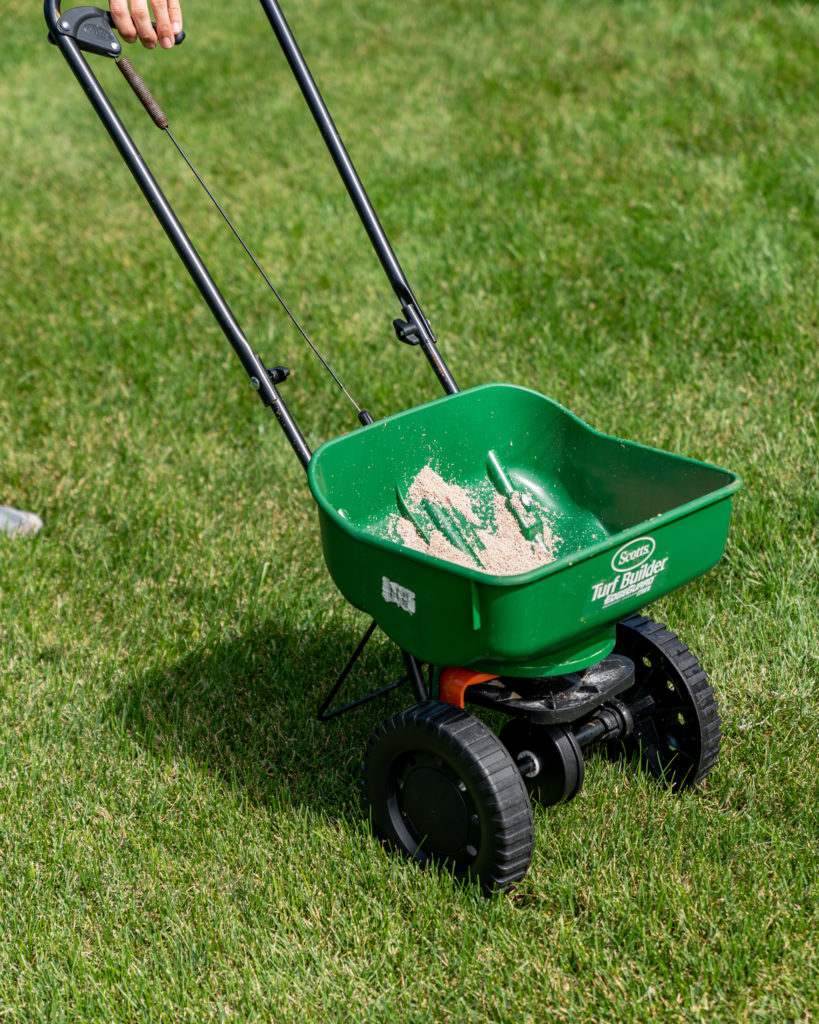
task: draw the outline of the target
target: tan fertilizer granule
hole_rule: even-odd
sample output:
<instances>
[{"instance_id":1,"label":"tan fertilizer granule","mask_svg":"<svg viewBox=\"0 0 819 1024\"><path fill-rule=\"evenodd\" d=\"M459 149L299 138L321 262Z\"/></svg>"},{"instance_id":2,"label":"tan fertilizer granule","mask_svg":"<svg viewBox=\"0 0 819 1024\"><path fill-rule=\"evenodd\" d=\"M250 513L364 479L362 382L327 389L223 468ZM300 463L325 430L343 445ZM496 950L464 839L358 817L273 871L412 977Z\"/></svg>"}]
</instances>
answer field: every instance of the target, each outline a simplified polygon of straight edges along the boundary
<instances>
[{"instance_id":1,"label":"tan fertilizer granule","mask_svg":"<svg viewBox=\"0 0 819 1024\"><path fill-rule=\"evenodd\" d=\"M447 482L429 466L425 466L414 478L407 492L408 507L428 528L429 544L419 533L414 523L402 516L395 516L394 527L403 545L457 565L479 569L491 575L516 575L543 566L554 560L559 539L541 517L543 530L534 541L528 541L523 535L516 517L510 512L503 494L496 493L492 498L492 512L481 518L474 510L487 500L476 490ZM428 519L423 507L426 501L445 511L456 510L474 529L469 532L472 549L476 551L477 561L469 554L454 546ZM512 506L527 520L535 521L530 495L523 500L519 492L514 492L510 499ZM492 528L483 527L485 520L494 523Z\"/></svg>"},{"instance_id":2,"label":"tan fertilizer granule","mask_svg":"<svg viewBox=\"0 0 819 1024\"><path fill-rule=\"evenodd\" d=\"M396 528L399 536L404 546L433 556L447 562L469 568L477 568L475 561L469 556L450 543L440 531L436 530L430 536L430 544L426 543L417 531L413 523L405 518L396 515Z\"/></svg>"},{"instance_id":3,"label":"tan fertilizer granule","mask_svg":"<svg viewBox=\"0 0 819 1024\"><path fill-rule=\"evenodd\" d=\"M429 466L424 466L414 479L408 491L408 497L411 503L420 504L422 500L427 499L444 508L452 508L458 511L465 517L467 521L476 525L480 525L480 521L474 513L470 497L464 488L457 485L449 484Z\"/></svg>"}]
</instances>

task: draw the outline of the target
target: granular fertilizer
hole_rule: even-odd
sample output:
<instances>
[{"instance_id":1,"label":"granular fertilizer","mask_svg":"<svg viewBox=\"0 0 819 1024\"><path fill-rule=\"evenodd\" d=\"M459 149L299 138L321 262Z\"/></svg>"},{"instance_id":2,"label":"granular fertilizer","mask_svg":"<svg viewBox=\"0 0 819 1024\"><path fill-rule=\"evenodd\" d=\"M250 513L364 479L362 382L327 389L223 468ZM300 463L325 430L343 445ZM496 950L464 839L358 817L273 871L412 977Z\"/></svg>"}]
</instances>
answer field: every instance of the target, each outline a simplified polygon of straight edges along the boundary
<instances>
[{"instance_id":1,"label":"granular fertilizer","mask_svg":"<svg viewBox=\"0 0 819 1024\"><path fill-rule=\"evenodd\" d=\"M559 539L543 517L543 512L534 513L531 495L523 496L516 490L508 500L500 493L493 494L490 499L478 489L449 483L427 464L416 476L407 491L407 508L412 518L395 515L393 527L404 546L451 563L501 576L520 574L547 564L555 559ZM537 514L543 529L533 541L525 539L518 521L509 508L510 503L514 510L532 520ZM455 525L450 534L464 542L458 547L437 527L429 513L430 505ZM468 527L464 528L454 513L458 513ZM419 524L428 536L426 541L419 529Z\"/></svg>"}]
</instances>

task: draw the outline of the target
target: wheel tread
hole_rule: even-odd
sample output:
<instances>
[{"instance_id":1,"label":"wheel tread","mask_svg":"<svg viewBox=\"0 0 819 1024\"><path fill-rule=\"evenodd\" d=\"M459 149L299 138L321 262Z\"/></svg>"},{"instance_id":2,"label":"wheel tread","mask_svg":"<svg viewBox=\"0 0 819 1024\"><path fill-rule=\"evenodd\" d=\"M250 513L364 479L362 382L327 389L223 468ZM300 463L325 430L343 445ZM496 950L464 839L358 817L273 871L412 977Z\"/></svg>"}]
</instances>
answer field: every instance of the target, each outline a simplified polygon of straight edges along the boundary
<instances>
[{"instance_id":1,"label":"wheel tread","mask_svg":"<svg viewBox=\"0 0 819 1024\"><path fill-rule=\"evenodd\" d=\"M399 712L379 725L368 740L363 761L364 794L370 805L374 831L409 857L425 864L430 853L410 849L402 842L380 806L385 783L378 777L384 761L391 765L388 753L393 745L400 751L402 743L415 742L435 747L450 764L456 763L471 786L470 792L482 816L484 830L491 832L491 848L480 871L473 873L469 866L454 873L475 878L486 893L508 889L521 879L528 868L533 853L534 831L531 807L523 780L509 754L489 727L464 710L440 701L426 701Z\"/></svg>"},{"instance_id":2,"label":"wheel tread","mask_svg":"<svg viewBox=\"0 0 819 1024\"><path fill-rule=\"evenodd\" d=\"M694 770L682 779L676 779L674 784L679 788L696 786L708 775L717 760L721 742L721 723L714 691L703 668L696 657L678 636L661 623L640 614L634 614L623 620L618 627L618 644L622 637L637 634L649 648L657 652L670 663L684 688L697 719L699 748L696 752Z\"/></svg>"}]
</instances>

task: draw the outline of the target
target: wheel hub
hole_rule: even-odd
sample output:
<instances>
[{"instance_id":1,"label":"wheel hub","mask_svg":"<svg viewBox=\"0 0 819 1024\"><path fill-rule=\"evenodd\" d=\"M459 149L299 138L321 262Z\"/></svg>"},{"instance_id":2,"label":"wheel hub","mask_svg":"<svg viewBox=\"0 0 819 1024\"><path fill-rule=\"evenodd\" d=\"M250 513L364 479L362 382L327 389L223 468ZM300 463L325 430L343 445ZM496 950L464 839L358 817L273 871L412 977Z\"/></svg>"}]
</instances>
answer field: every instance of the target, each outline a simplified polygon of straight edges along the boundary
<instances>
[{"instance_id":1,"label":"wheel hub","mask_svg":"<svg viewBox=\"0 0 819 1024\"><path fill-rule=\"evenodd\" d=\"M532 797L545 806L570 800L578 793L583 784L585 764L581 750L574 736L566 726L558 725L548 726L536 725L520 720L513 720L501 730L500 737L512 755Z\"/></svg>"},{"instance_id":2,"label":"wheel hub","mask_svg":"<svg viewBox=\"0 0 819 1024\"><path fill-rule=\"evenodd\" d=\"M461 778L447 766L441 758L417 754L410 758L398 778L397 791L397 802L403 821L418 840L444 857L460 858L476 855L479 820L465 784Z\"/></svg>"}]
</instances>

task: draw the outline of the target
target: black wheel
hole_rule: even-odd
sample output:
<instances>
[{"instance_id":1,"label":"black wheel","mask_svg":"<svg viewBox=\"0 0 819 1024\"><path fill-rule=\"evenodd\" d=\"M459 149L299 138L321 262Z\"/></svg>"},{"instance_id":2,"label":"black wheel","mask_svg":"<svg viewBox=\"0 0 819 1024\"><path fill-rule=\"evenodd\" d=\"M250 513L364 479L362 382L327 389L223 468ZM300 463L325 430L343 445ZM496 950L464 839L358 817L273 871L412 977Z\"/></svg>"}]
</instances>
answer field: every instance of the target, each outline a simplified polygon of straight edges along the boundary
<instances>
[{"instance_id":1,"label":"black wheel","mask_svg":"<svg viewBox=\"0 0 819 1024\"><path fill-rule=\"evenodd\" d=\"M387 843L421 865L438 864L457 877L477 881L485 892L503 891L522 879L528 868L533 853L534 833L531 805L519 771L503 744L487 726L464 710L443 702L429 701L414 706L387 719L373 733L364 752L363 782L374 832Z\"/></svg>"},{"instance_id":2,"label":"black wheel","mask_svg":"<svg viewBox=\"0 0 819 1024\"><path fill-rule=\"evenodd\" d=\"M674 633L661 624L645 616L633 615L617 625L616 652L631 658L635 667L635 685L617 698L628 706L634 719L634 732L621 744L612 744L607 751L611 756L625 747L627 753L637 752L642 762L655 777L678 790L695 786L707 776L717 761L721 737L721 722L713 690L698 660Z\"/></svg>"},{"instance_id":3,"label":"black wheel","mask_svg":"<svg viewBox=\"0 0 819 1024\"><path fill-rule=\"evenodd\" d=\"M531 798L546 806L570 800L581 790L584 779L585 763L581 749L571 731L564 725L536 725L521 719L513 719L501 729L499 737L515 760Z\"/></svg>"}]
</instances>

